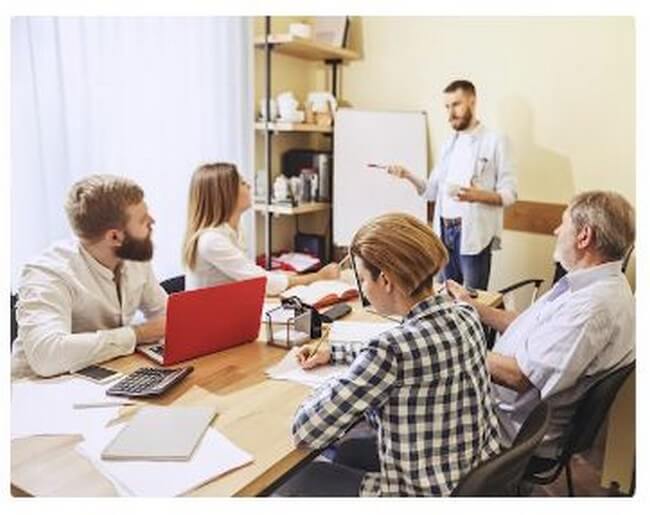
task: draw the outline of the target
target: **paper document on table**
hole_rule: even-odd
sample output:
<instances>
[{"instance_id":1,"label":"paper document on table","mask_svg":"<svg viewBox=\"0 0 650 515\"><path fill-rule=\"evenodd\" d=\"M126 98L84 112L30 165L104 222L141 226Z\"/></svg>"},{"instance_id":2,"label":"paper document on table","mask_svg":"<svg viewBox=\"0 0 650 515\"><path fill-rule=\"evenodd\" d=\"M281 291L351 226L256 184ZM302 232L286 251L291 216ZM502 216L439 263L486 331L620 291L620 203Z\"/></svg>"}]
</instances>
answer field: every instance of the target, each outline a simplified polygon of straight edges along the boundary
<instances>
[{"instance_id":1,"label":"paper document on table","mask_svg":"<svg viewBox=\"0 0 650 515\"><path fill-rule=\"evenodd\" d=\"M74 409L73 404L81 402L94 402L105 401L109 399L105 394L108 385L99 385L83 379L63 377L54 380L30 381L13 383L11 387L11 439L40 435L84 434L97 428L102 428L119 413L119 407L105 407L82 410Z\"/></svg>"},{"instance_id":2,"label":"paper document on table","mask_svg":"<svg viewBox=\"0 0 650 515\"><path fill-rule=\"evenodd\" d=\"M85 440L76 446L76 450L91 461L97 469L113 483L120 495L127 496L177 496L188 492L220 476L229 471L253 462L252 455L239 448L214 428L208 429L189 460L184 462L120 461L101 460L100 456L103 449L124 428L125 424L120 424L88 435Z\"/></svg>"},{"instance_id":3,"label":"paper document on table","mask_svg":"<svg viewBox=\"0 0 650 515\"><path fill-rule=\"evenodd\" d=\"M266 370L267 375L272 379L290 381L306 385L315 388L327 382L344 374L348 367L347 365L328 365L316 367L308 370L303 369L299 364L296 357L297 348L294 348L286 354L282 361Z\"/></svg>"},{"instance_id":4,"label":"paper document on table","mask_svg":"<svg viewBox=\"0 0 650 515\"><path fill-rule=\"evenodd\" d=\"M333 322L329 336L329 341L333 342L364 343L376 337L385 331L398 326L398 324L393 322L379 322L381 323L372 322L335 321Z\"/></svg>"}]
</instances>

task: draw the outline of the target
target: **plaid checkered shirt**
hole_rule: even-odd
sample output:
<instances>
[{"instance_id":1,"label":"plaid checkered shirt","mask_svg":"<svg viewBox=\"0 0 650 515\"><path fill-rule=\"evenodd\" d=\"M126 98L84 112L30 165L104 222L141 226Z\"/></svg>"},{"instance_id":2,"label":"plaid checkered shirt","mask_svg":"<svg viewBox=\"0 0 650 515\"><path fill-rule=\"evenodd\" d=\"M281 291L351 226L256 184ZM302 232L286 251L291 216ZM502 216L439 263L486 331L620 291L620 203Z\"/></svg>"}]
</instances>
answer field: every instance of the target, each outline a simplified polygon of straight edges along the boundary
<instances>
[{"instance_id":1,"label":"plaid checkered shirt","mask_svg":"<svg viewBox=\"0 0 650 515\"><path fill-rule=\"evenodd\" d=\"M493 405L486 362L486 342L477 312L468 304L454 302L446 297L436 296L422 301L412 308L399 326L362 345L331 343L331 362L351 364L345 374L316 390L297 410L292 429L296 445L323 448L340 438L363 415L377 431L380 473L367 472L359 489L362 496L431 496L448 495L461 478L480 462L500 451L498 424Z\"/></svg>"}]
</instances>

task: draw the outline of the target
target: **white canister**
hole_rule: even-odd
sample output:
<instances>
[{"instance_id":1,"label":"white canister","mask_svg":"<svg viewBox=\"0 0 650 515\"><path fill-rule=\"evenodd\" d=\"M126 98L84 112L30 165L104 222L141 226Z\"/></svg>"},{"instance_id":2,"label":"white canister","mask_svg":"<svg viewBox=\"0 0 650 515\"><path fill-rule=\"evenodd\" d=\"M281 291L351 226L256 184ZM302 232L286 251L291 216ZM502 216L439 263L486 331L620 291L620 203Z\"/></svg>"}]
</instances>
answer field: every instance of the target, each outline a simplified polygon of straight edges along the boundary
<instances>
[{"instance_id":1,"label":"white canister","mask_svg":"<svg viewBox=\"0 0 650 515\"><path fill-rule=\"evenodd\" d=\"M307 39L311 39L311 27L309 24L301 23L291 23L289 26L289 33L296 36Z\"/></svg>"}]
</instances>

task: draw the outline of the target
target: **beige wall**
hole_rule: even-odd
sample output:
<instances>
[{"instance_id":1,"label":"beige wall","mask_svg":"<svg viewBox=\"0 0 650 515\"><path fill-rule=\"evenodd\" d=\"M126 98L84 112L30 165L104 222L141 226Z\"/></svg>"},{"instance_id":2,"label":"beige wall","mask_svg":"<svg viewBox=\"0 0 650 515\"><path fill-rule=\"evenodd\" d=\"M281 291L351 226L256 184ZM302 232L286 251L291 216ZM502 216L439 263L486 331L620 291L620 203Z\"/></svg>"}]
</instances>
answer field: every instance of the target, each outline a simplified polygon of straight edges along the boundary
<instances>
[{"instance_id":1,"label":"beige wall","mask_svg":"<svg viewBox=\"0 0 650 515\"><path fill-rule=\"evenodd\" d=\"M439 92L454 78L469 78L477 86L479 98L479 117L486 125L503 131L510 137L518 171L519 199L565 203L578 191L597 188L618 190L634 203L635 186L635 44L633 18L443 18L420 17L353 17L350 45L362 53L362 59L343 68L341 96L357 108L427 110L431 164L437 156L437 150L449 133ZM533 275L550 278L553 238L508 231L504 235L504 250L494 254L491 288L500 287L521 278Z\"/></svg>"},{"instance_id":2,"label":"beige wall","mask_svg":"<svg viewBox=\"0 0 650 515\"><path fill-rule=\"evenodd\" d=\"M479 18L373 17L352 17L349 46L361 52L362 58L341 68L340 99L358 108L385 110L426 110L428 117L430 167L437 156L437 150L449 133L443 109L441 91L447 83L456 78L469 78L477 86L479 98L479 117L486 125L504 131L510 138L517 167L520 200L566 203L577 191L597 188L618 190L634 203L635 189L635 21L630 17L584 18ZM491 288L498 288L524 277L538 276L548 279L552 276L551 260L554 237L505 231L503 250L494 254ZM274 56L274 93L291 88L302 99L310 89L327 89L330 78L325 66L288 57ZM263 95L263 53L256 51L256 99ZM284 32L291 21L305 18L273 18L273 32ZM294 223L286 218L278 224L281 235L289 233ZM263 138L256 137L257 164L262 163ZM281 135L287 147L298 141ZM262 19L257 19L258 34L263 31ZM326 226L317 216L315 225ZM289 244L288 237L278 239Z\"/></svg>"}]
</instances>

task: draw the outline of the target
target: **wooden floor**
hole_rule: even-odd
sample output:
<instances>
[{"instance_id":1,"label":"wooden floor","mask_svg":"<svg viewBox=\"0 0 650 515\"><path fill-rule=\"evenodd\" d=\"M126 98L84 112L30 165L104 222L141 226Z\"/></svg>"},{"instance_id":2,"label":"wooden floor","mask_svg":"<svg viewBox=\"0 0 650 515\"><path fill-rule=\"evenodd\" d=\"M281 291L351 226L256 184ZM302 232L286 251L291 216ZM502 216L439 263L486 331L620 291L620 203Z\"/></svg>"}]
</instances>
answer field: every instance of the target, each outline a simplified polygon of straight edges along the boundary
<instances>
[{"instance_id":1,"label":"wooden floor","mask_svg":"<svg viewBox=\"0 0 650 515\"><path fill-rule=\"evenodd\" d=\"M596 497L617 496L626 495L618 491L615 484L609 489L602 488L600 483L603 452L601 448L597 447L584 454L574 456L571 463L572 476L575 496L582 497ZM568 492L565 473L563 472L553 484L543 486L539 485L532 490L531 496L550 497L563 497L568 496Z\"/></svg>"}]
</instances>

